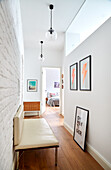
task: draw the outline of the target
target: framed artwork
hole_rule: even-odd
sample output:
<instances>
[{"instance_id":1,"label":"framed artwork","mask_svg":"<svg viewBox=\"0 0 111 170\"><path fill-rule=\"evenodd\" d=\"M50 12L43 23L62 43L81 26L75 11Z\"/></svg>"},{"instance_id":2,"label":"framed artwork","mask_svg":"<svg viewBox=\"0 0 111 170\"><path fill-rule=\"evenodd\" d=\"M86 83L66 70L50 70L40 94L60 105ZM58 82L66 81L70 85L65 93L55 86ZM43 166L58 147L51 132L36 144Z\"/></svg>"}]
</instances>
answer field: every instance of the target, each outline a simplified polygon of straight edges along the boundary
<instances>
[{"instance_id":1,"label":"framed artwork","mask_svg":"<svg viewBox=\"0 0 111 170\"><path fill-rule=\"evenodd\" d=\"M91 91L91 55L79 61L79 66L80 80L80 90L87 91Z\"/></svg>"},{"instance_id":2,"label":"framed artwork","mask_svg":"<svg viewBox=\"0 0 111 170\"><path fill-rule=\"evenodd\" d=\"M54 82L54 88L59 88L60 87L60 83L58 82Z\"/></svg>"},{"instance_id":3,"label":"framed artwork","mask_svg":"<svg viewBox=\"0 0 111 170\"><path fill-rule=\"evenodd\" d=\"M27 91L30 92L37 92L38 86L38 80L32 79L28 79L27 82Z\"/></svg>"},{"instance_id":4,"label":"framed artwork","mask_svg":"<svg viewBox=\"0 0 111 170\"><path fill-rule=\"evenodd\" d=\"M72 65L70 67L70 90L78 90L78 63L76 63Z\"/></svg>"},{"instance_id":5,"label":"framed artwork","mask_svg":"<svg viewBox=\"0 0 111 170\"><path fill-rule=\"evenodd\" d=\"M75 119L74 131L74 135L73 138L76 143L84 150L85 150L86 137L87 131L87 126L89 111L83 108L77 106L76 108Z\"/></svg>"}]
</instances>

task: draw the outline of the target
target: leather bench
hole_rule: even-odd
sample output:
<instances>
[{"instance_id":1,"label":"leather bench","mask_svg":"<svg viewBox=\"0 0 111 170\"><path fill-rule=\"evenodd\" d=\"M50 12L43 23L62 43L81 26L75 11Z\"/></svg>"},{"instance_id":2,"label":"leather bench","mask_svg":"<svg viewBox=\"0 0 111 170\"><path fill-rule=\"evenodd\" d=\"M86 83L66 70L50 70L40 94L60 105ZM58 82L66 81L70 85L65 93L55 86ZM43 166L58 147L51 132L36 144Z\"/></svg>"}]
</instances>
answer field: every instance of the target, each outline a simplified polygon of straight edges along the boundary
<instances>
[{"instance_id":1,"label":"leather bench","mask_svg":"<svg viewBox=\"0 0 111 170\"><path fill-rule=\"evenodd\" d=\"M57 148L59 147L59 143L50 127L47 122L44 118L34 119L24 119L24 113L22 108L21 105L17 112L15 116L14 117L14 144L15 150L17 153L17 169L19 165L19 151L23 151L32 149L49 148L55 148L55 165L57 165Z\"/></svg>"}]
</instances>

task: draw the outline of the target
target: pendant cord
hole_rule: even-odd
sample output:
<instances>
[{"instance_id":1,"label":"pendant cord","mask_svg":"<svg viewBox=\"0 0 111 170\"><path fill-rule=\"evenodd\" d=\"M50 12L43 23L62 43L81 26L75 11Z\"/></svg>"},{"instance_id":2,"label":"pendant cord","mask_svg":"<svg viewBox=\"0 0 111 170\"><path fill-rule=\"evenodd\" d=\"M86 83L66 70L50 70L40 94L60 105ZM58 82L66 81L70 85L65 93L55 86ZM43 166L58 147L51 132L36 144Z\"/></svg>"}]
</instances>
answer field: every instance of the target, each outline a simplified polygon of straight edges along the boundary
<instances>
[{"instance_id":1,"label":"pendant cord","mask_svg":"<svg viewBox=\"0 0 111 170\"><path fill-rule=\"evenodd\" d=\"M42 42L41 44L41 55L42 53Z\"/></svg>"},{"instance_id":2,"label":"pendant cord","mask_svg":"<svg viewBox=\"0 0 111 170\"><path fill-rule=\"evenodd\" d=\"M51 9L50 16L50 27L52 30L52 11Z\"/></svg>"},{"instance_id":3,"label":"pendant cord","mask_svg":"<svg viewBox=\"0 0 111 170\"><path fill-rule=\"evenodd\" d=\"M41 56L42 56L42 42L41 44ZM41 57L41 58L42 58L42 57Z\"/></svg>"}]
</instances>

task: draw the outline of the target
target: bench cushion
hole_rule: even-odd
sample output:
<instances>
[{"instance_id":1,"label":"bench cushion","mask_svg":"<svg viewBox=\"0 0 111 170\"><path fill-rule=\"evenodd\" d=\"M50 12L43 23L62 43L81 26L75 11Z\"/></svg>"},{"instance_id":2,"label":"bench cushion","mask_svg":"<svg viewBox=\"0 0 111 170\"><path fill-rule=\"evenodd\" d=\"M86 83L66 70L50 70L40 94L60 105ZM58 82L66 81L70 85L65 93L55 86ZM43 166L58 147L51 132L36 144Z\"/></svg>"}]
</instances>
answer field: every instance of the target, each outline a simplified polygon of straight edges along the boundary
<instances>
[{"instance_id":1,"label":"bench cushion","mask_svg":"<svg viewBox=\"0 0 111 170\"><path fill-rule=\"evenodd\" d=\"M22 134L21 140L19 144L20 145L15 146L15 150L28 149L44 147L59 146L59 143L52 131L46 120L43 118L39 118L41 119L24 119L23 133Z\"/></svg>"},{"instance_id":2,"label":"bench cushion","mask_svg":"<svg viewBox=\"0 0 111 170\"><path fill-rule=\"evenodd\" d=\"M24 115L23 111L22 106L20 106L15 116L14 117L14 145L18 145L20 142L22 134L22 132L24 124L24 121L23 117L24 119Z\"/></svg>"}]
</instances>

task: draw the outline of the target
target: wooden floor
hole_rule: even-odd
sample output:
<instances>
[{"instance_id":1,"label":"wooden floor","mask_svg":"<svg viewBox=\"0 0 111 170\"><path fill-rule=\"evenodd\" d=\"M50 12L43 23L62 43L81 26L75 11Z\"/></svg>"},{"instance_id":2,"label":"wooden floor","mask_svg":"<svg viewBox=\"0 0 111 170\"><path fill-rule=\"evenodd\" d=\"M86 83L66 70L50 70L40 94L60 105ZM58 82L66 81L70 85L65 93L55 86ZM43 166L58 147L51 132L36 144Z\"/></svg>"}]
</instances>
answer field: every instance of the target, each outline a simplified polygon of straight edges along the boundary
<instances>
[{"instance_id":1,"label":"wooden floor","mask_svg":"<svg viewBox=\"0 0 111 170\"><path fill-rule=\"evenodd\" d=\"M47 109L45 113L41 116L43 117L47 120L53 131L58 140L59 140L60 146L58 149L58 165L59 166L55 167L55 151L53 148L47 149L42 149L30 151L25 151L21 157L20 160L20 170L101 170L103 169L88 153L81 150L78 145L74 142L73 138L70 134L63 126L63 116L59 115L59 109L56 107L52 107L54 108L47 107Z\"/></svg>"}]
</instances>

